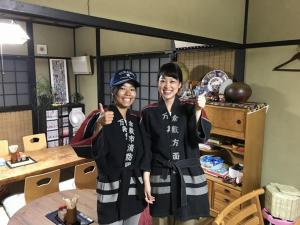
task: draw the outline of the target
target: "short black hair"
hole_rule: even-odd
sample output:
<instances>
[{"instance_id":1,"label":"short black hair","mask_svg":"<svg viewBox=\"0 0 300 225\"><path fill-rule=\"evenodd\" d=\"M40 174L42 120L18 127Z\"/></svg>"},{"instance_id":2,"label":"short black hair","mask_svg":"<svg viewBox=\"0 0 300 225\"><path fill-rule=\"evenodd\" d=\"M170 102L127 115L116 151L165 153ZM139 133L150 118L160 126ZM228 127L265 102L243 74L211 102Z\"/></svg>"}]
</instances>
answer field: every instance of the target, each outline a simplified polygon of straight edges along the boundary
<instances>
[{"instance_id":1,"label":"short black hair","mask_svg":"<svg viewBox=\"0 0 300 225\"><path fill-rule=\"evenodd\" d=\"M163 76L171 77L177 80L182 83L182 73L181 69L178 65L177 63L171 62L169 63L163 64L160 68L158 76L158 80L161 76L165 77Z\"/></svg>"},{"instance_id":2,"label":"short black hair","mask_svg":"<svg viewBox=\"0 0 300 225\"><path fill-rule=\"evenodd\" d=\"M113 86L111 90L111 92L114 96L116 94L121 87L122 86L126 83L128 83L135 87L136 89L140 86L137 86L135 82L129 81L126 82L118 85L117 86Z\"/></svg>"}]
</instances>

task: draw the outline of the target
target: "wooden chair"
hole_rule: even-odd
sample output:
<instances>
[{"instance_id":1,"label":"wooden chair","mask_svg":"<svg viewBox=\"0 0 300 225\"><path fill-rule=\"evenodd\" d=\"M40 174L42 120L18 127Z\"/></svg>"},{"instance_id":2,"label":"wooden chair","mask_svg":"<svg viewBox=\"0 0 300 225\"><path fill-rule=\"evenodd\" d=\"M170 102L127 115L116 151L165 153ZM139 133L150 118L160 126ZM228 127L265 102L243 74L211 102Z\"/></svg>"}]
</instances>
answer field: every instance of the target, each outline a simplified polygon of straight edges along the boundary
<instances>
[{"instance_id":1,"label":"wooden chair","mask_svg":"<svg viewBox=\"0 0 300 225\"><path fill-rule=\"evenodd\" d=\"M93 161L91 162L89 162L78 165L75 166L74 175L75 182L76 188L81 189L87 188L90 189L96 189L96 180L98 175L97 166L95 162Z\"/></svg>"},{"instance_id":2,"label":"wooden chair","mask_svg":"<svg viewBox=\"0 0 300 225\"><path fill-rule=\"evenodd\" d=\"M9 154L8 145L8 141L6 140L0 140L0 156L8 155Z\"/></svg>"},{"instance_id":3,"label":"wooden chair","mask_svg":"<svg viewBox=\"0 0 300 225\"><path fill-rule=\"evenodd\" d=\"M25 136L23 137L23 141L24 151L33 151L42 149L47 147L47 145L45 133L40 133L42 134L36 134Z\"/></svg>"},{"instance_id":4,"label":"wooden chair","mask_svg":"<svg viewBox=\"0 0 300 225\"><path fill-rule=\"evenodd\" d=\"M215 220L214 219L213 225L235 225L239 224L246 225L262 225L264 224L259 200L259 195L260 195L264 193L264 189L259 189L254 191L240 197L234 201L232 202L219 213ZM242 205L244 206L240 209L238 208Z\"/></svg>"},{"instance_id":5,"label":"wooden chair","mask_svg":"<svg viewBox=\"0 0 300 225\"><path fill-rule=\"evenodd\" d=\"M26 204L38 198L51 193L60 191L59 190L59 189L60 170L57 170L46 173L32 176L30 176L25 178L24 192Z\"/></svg>"}]
</instances>

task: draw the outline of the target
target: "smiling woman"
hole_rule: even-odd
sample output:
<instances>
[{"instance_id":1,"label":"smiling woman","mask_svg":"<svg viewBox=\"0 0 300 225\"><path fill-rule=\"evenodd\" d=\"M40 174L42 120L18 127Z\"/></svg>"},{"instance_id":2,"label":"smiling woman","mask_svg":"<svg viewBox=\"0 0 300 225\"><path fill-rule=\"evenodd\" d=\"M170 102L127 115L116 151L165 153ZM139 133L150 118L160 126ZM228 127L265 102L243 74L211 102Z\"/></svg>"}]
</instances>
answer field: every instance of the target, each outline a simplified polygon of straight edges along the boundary
<instances>
[{"instance_id":1,"label":"smiling woman","mask_svg":"<svg viewBox=\"0 0 300 225\"><path fill-rule=\"evenodd\" d=\"M99 109L92 113L98 114L98 118L93 125L95 128L93 133L88 135L85 128L83 138L79 142L95 137L93 148L86 151L85 157L95 159L99 173L100 174L97 181L97 199L98 220L100 224L124 224L137 225L141 214L147 204L144 200L142 174L140 167L144 149L138 116L130 109L136 97L136 88L141 85L137 80L136 74L129 70L120 70L114 74L110 82L110 88L114 104L109 105L105 112L101 103ZM83 156L82 152L79 148L75 148L79 155ZM79 132L74 139L76 139L83 134ZM83 124L80 130L86 126ZM72 145L76 146L73 140ZM130 201L130 206L127 205Z\"/></svg>"}]
</instances>

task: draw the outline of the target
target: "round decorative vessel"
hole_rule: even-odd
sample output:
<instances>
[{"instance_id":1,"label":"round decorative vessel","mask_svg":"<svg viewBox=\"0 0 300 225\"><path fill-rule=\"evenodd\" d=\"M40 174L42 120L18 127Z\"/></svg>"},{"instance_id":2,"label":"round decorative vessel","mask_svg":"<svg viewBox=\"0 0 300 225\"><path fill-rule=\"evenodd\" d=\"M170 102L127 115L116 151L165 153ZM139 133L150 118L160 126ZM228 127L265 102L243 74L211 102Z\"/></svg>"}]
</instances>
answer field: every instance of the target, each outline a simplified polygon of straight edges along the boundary
<instances>
[{"instance_id":1,"label":"round decorative vessel","mask_svg":"<svg viewBox=\"0 0 300 225\"><path fill-rule=\"evenodd\" d=\"M250 86L242 82L233 82L233 83L227 86L224 93L225 97L225 100L228 102L239 103L243 103L247 101L250 97L252 93L252 91Z\"/></svg>"}]
</instances>

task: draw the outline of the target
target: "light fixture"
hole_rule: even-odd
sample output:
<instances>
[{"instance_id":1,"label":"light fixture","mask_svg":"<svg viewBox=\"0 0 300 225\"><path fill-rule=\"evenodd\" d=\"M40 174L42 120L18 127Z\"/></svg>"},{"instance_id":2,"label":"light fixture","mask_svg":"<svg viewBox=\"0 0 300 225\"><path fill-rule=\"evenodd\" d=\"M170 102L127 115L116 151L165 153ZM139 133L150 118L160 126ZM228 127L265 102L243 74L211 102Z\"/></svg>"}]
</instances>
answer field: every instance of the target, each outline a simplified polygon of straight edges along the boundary
<instances>
[{"instance_id":1,"label":"light fixture","mask_svg":"<svg viewBox=\"0 0 300 225\"><path fill-rule=\"evenodd\" d=\"M20 25L15 23L12 20L10 23L0 22L0 44L1 64L1 72L3 76L5 74L4 71L3 57L2 46L4 44L15 44L20 45L25 43L29 38L29 37L27 34Z\"/></svg>"},{"instance_id":2,"label":"light fixture","mask_svg":"<svg viewBox=\"0 0 300 225\"><path fill-rule=\"evenodd\" d=\"M0 25L0 44L24 44L29 38L29 37L22 27L18 24L17 24L12 21L11 23L7 23L1 22Z\"/></svg>"}]
</instances>

